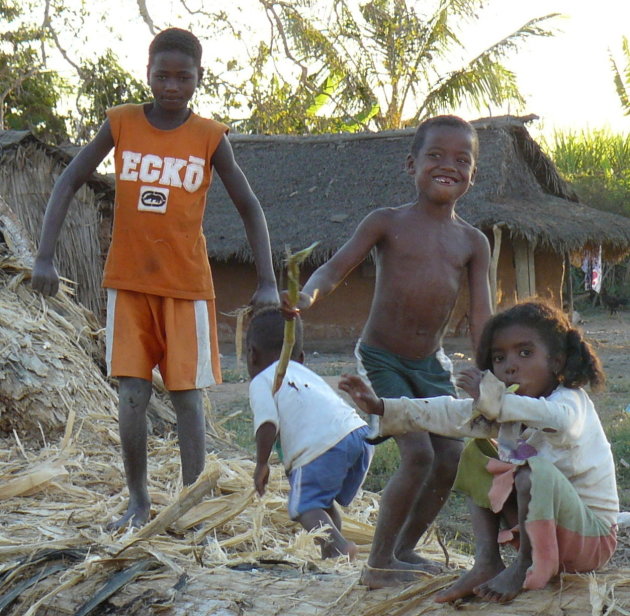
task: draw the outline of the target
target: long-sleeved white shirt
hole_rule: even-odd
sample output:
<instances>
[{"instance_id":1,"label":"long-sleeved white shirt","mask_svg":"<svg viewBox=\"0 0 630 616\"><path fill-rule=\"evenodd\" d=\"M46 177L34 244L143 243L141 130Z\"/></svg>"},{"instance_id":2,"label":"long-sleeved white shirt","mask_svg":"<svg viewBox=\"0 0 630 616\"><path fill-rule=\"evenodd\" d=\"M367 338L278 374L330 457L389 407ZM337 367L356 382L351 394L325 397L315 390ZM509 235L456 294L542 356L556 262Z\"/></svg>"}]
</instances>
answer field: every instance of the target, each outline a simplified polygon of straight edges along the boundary
<instances>
[{"instance_id":1,"label":"long-sleeved white shirt","mask_svg":"<svg viewBox=\"0 0 630 616\"><path fill-rule=\"evenodd\" d=\"M552 462L572 483L584 503L597 515L611 524L616 524L619 505L612 452L593 404L584 389L569 389L559 385L547 398L534 398L505 393L505 386L495 389L485 400L483 392L475 406L473 399L457 399L447 396L425 399L385 399L380 431L382 435L400 434L410 431L424 430L445 436L456 437L497 438L500 460L522 464L527 457L538 455ZM481 416L471 420L474 409L495 408L489 415L497 419L489 420Z\"/></svg>"}]
</instances>

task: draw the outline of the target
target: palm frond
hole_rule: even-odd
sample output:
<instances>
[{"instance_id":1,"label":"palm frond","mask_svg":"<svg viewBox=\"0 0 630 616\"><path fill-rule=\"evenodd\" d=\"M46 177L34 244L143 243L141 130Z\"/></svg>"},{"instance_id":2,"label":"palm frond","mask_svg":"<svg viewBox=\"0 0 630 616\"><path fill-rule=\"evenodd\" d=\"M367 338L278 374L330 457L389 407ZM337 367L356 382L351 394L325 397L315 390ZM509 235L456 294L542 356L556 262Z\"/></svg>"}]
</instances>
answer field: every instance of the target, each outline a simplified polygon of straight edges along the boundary
<instances>
[{"instance_id":1,"label":"palm frond","mask_svg":"<svg viewBox=\"0 0 630 616\"><path fill-rule=\"evenodd\" d=\"M613 76L614 85L622 107L624 115L630 115L630 44L627 37L623 37L622 42L622 51L626 62L624 67L620 70L611 52L609 55Z\"/></svg>"}]
</instances>

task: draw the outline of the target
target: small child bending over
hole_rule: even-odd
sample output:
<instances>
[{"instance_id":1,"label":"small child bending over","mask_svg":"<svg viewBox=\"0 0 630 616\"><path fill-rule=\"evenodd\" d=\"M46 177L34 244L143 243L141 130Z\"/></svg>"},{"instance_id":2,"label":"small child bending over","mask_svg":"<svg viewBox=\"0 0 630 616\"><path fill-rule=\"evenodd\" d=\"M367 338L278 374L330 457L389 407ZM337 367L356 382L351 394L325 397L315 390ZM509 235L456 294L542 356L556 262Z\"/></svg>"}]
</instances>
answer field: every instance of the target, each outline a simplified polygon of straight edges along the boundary
<instances>
[{"instance_id":1,"label":"small child bending over","mask_svg":"<svg viewBox=\"0 0 630 616\"><path fill-rule=\"evenodd\" d=\"M272 393L276 366L282 349L285 320L278 309L266 309L254 315L249 325L246 338L248 371L250 376L250 403L254 416L257 453L254 483L259 494L263 495L269 479L269 458L278 433L290 487L288 509L291 519L296 520L308 531L327 526L327 538L318 541L323 558L345 555L352 559L357 553L356 545L341 535L341 516L334 502L348 506L363 483L373 456L373 446L364 441L369 431L366 423L323 379L303 365L302 334L301 320L296 319L296 340L284 380L278 392Z\"/></svg>"},{"instance_id":2,"label":"small child bending over","mask_svg":"<svg viewBox=\"0 0 630 616\"><path fill-rule=\"evenodd\" d=\"M472 397L464 400L446 396L429 399L379 399L359 377L344 375L339 385L367 413L382 415L381 433L396 434L420 429L447 436L473 437L461 456L455 487L468 495L473 530L476 538L475 566L450 587L437 595L436 602L446 602L474 594L487 601L503 603L514 598L522 589L541 589L557 573L594 571L607 563L615 551L618 501L613 457L597 413L583 386L602 387L605 378L598 358L580 332L572 327L564 315L544 302L525 302L492 317L485 327L476 353L477 368L469 368L458 375L457 384ZM500 542L511 542L518 550L516 558L506 569L499 551Z\"/></svg>"}]
</instances>

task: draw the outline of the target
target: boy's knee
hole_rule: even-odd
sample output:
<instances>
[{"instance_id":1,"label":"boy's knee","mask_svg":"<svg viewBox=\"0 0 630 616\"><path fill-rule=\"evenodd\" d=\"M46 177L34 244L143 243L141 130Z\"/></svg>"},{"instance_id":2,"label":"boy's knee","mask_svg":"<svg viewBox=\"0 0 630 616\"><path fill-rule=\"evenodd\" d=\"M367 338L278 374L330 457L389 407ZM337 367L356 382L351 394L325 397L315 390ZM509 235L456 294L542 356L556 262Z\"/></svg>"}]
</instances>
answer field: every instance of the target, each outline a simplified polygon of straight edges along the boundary
<instances>
[{"instance_id":1,"label":"boy's knee","mask_svg":"<svg viewBox=\"0 0 630 616\"><path fill-rule=\"evenodd\" d=\"M123 377L119 379L119 404L129 408L138 409L146 407L150 398L152 391L152 383L145 379L133 377Z\"/></svg>"},{"instance_id":2,"label":"boy's knee","mask_svg":"<svg viewBox=\"0 0 630 616\"><path fill-rule=\"evenodd\" d=\"M401 462L400 466L405 468L406 471L411 472L425 473L427 471L433 466L435 458L434 451L430 448L424 448L422 449L405 449L400 451L401 458Z\"/></svg>"},{"instance_id":3,"label":"boy's knee","mask_svg":"<svg viewBox=\"0 0 630 616\"><path fill-rule=\"evenodd\" d=\"M436 445L435 452L435 460L433 470L435 476L443 478L445 482L453 482L457 473L461 453L463 446L462 442L454 439L439 439L440 443Z\"/></svg>"},{"instance_id":4,"label":"boy's knee","mask_svg":"<svg viewBox=\"0 0 630 616\"><path fill-rule=\"evenodd\" d=\"M176 413L185 412L195 412L203 410L203 402L201 392L201 390L193 389L191 390L177 390L169 392L172 404L175 409Z\"/></svg>"}]
</instances>

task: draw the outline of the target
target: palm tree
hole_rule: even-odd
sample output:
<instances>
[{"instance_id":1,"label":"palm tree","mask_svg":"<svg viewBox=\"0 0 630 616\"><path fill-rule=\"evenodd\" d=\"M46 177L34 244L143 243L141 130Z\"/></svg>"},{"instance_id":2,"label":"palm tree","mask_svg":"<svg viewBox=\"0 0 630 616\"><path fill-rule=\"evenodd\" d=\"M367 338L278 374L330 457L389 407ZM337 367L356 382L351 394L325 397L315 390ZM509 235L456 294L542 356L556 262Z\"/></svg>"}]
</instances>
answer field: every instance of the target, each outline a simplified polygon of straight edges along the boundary
<instances>
[{"instance_id":1,"label":"palm tree","mask_svg":"<svg viewBox=\"0 0 630 616\"><path fill-rule=\"evenodd\" d=\"M627 37L622 37L622 51L624 58L625 66L620 69L611 53L610 57L616 90L625 115L630 115L630 44Z\"/></svg>"},{"instance_id":2,"label":"palm tree","mask_svg":"<svg viewBox=\"0 0 630 616\"><path fill-rule=\"evenodd\" d=\"M549 36L554 33L545 27L556 13L533 19L472 58L468 58L456 26L476 27L484 0L438 0L437 4L426 0L369 0L359 5L349 0L258 0L266 12L272 27L271 55L280 52L299 68L298 85L294 90L312 101L310 112L321 110L323 100L327 100L326 115L344 120L349 125L371 123L378 130L401 128L443 111L451 111L465 104L478 109L510 102L523 103L515 75L501 61L510 53L531 37ZM420 13L430 5L435 9L427 16Z\"/></svg>"}]
</instances>

